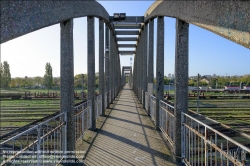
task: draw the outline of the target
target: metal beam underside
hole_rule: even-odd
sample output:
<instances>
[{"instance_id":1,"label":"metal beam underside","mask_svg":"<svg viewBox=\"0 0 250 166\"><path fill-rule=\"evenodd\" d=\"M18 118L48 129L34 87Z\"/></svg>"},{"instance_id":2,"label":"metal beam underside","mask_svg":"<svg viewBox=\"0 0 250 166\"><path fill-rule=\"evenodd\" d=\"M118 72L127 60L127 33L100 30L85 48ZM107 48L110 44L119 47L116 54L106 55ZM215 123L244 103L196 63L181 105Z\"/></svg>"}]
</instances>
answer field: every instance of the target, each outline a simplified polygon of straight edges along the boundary
<instances>
[{"instance_id":1,"label":"metal beam underside","mask_svg":"<svg viewBox=\"0 0 250 166\"><path fill-rule=\"evenodd\" d=\"M114 25L113 28L116 29L141 29L141 24L112 24Z\"/></svg>"},{"instance_id":2,"label":"metal beam underside","mask_svg":"<svg viewBox=\"0 0 250 166\"><path fill-rule=\"evenodd\" d=\"M109 17L110 22L128 22L139 23L143 23L144 21L144 16L125 16L127 17L123 20L117 20L119 21L114 20L114 17L112 16Z\"/></svg>"},{"instance_id":3,"label":"metal beam underside","mask_svg":"<svg viewBox=\"0 0 250 166\"><path fill-rule=\"evenodd\" d=\"M122 55L131 55L135 54L135 51L119 51L119 54Z\"/></svg>"},{"instance_id":4,"label":"metal beam underside","mask_svg":"<svg viewBox=\"0 0 250 166\"><path fill-rule=\"evenodd\" d=\"M137 41L137 37L117 37L117 41Z\"/></svg>"},{"instance_id":5,"label":"metal beam underside","mask_svg":"<svg viewBox=\"0 0 250 166\"><path fill-rule=\"evenodd\" d=\"M131 48L132 46L132 48L136 47L136 44L118 44L118 47L127 48Z\"/></svg>"},{"instance_id":6,"label":"metal beam underside","mask_svg":"<svg viewBox=\"0 0 250 166\"><path fill-rule=\"evenodd\" d=\"M136 31L115 31L115 34L118 35L139 35L139 31L138 30Z\"/></svg>"}]
</instances>

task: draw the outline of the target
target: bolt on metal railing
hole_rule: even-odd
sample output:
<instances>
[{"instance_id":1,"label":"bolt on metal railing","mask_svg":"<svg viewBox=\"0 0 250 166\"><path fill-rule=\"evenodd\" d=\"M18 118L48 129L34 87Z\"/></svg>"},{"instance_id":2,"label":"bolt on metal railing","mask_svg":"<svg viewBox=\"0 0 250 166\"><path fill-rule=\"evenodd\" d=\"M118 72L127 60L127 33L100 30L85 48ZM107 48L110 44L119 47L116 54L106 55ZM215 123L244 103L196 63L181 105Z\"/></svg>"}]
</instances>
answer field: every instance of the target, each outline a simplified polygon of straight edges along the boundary
<instances>
[{"instance_id":1,"label":"bolt on metal railing","mask_svg":"<svg viewBox=\"0 0 250 166\"><path fill-rule=\"evenodd\" d=\"M174 107L168 104L161 100L159 103L160 108L159 113L160 118L159 119L159 127L160 129L168 140L171 145L173 146L174 144L174 119L175 121L174 112Z\"/></svg>"},{"instance_id":2,"label":"bolt on metal railing","mask_svg":"<svg viewBox=\"0 0 250 166\"><path fill-rule=\"evenodd\" d=\"M214 165L234 165L245 166L250 165L250 149L220 132L213 128L207 125L195 118L185 113L182 113L182 154L183 162L189 165L197 165L201 166Z\"/></svg>"}]
</instances>

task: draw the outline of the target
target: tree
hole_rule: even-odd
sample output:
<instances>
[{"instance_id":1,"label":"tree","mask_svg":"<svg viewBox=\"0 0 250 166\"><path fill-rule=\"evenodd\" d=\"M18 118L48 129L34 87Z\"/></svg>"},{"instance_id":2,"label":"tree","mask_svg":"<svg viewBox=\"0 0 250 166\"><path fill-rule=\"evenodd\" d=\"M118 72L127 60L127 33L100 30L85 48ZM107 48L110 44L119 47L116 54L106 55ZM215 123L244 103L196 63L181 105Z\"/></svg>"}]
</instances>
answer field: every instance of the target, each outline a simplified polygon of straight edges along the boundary
<instances>
[{"instance_id":1,"label":"tree","mask_svg":"<svg viewBox=\"0 0 250 166\"><path fill-rule=\"evenodd\" d=\"M8 88L10 85L11 80L10 67L7 61L4 61L0 68L1 68L1 86L5 88Z\"/></svg>"},{"instance_id":2,"label":"tree","mask_svg":"<svg viewBox=\"0 0 250 166\"><path fill-rule=\"evenodd\" d=\"M34 81L37 86L40 86L42 84L43 80L43 78L39 76L38 76L34 78Z\"/></svg>"},{"instance_id":3,"label":"tree","mask_svg":"<svg viewBox=\"0 0 250 166\"><path fill-rule=\"evenodd\" d=\"M44 85L49 89L51 89L53 83L52 68L50 64L50 63L47 62L45 66L45 70L44 81Z\"/></svg>"}]
</instances>

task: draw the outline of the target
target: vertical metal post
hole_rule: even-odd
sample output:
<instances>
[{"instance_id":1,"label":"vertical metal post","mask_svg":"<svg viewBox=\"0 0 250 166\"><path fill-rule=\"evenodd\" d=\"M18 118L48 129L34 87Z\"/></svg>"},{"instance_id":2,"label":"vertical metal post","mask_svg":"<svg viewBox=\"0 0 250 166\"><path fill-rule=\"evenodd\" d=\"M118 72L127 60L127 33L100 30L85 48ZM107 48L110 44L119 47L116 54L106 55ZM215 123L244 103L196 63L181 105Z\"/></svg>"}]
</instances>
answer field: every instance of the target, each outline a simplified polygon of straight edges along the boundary
<instances>
[{"instance_id":1,"label":"vertical metal post","mask_svg":"<svg viewBox=\"0 0 250 166\"><path fill-rule=\"evenodd\" d=\"M102 103L104 103L104 97L105 93L104 88L104 21L103 19L99 19L99 94L102 95ZM101 110L101 115L104 116L105 114L105 109L103 106Z\"/></svg>"},{"instance_id":2,"label":"vertical metal post","mask_svg":"<svg viewBox=\"0 0 250 166\"><path fill-rule=\"evenodd\" d=\"M110 89L109 88L110 79L109 64L109 39L110 35L109 37L109 31L110 31L108 26L107 25L106 23L105 36L105 79L106 87L105 85L106 90L105 90L107 93L107 107L109 108L110 95L112 95L109 92Z\"/></svg>"},{"instance_id":3,"label":"vertical metal post","mask_svg":"<svg viewBox=\"0 0 250 166\"><path fill-rule=\"evenodd\" d=\"M180 156L181 158L181 142L182 144L181 137L181 114L182 112L187 113L188 109L188 44L189 28L189 24L178 19L176 21L176 37L175 58L175 94L174 109L175 107L174 114L175 118L174 123L174 132L175 137L174 141L175 145L174 148L174 152L177 157L176 156L176 161L177 163L181 163Z\"/></svg>"},{"instance_id":4,"label":"vertical metal post","mask_svg":"<svg viewBox=\"0 0 250 166\"><path fill-rule=\"evenodd\" d=\"M75 126L74 105L74 66L73 45L73 19L71 19L60 23L61 33L61 55L60 57L61 61L60 74L61 78L60 83L60 108L61 112L65 112L65 115L67 119L65 119L66 125L65 124L66 131L64 130L62 134L64 139L62 140L63 148L62 150L65 152L68 151L74 151L75 149Z\"/></svg>"},{"instance_id":5,"label":"vertical metal post","mask_svg":"<svg viewBox=\"0 0 250 166\"><path fill-rule=\"evenodd\" d=\"M197 113L199 113L199 95L200 97L199 90L199 82L200 76L198 72L197 79Z\"/></svg>"},{"instance_id":6,"label":"vertical metal post","mask_svg":"<svg viewBox=\"0 0 250 166\"><path fill-rule=\"evenodd\" d=\"M92 123L91 127L94 131L96 128L96 122L95 117L96 119L95 110L95 34L94 30L95 26L94 17L90 16L88 16L87 19L87 42L88 40L87 45L88 63L88 100L91 100L92 102Z\"/></svg>"},{"instance_id":7,"label":"vertical metal post","mask_svg":"<svg viewBox=\"0 0 250 166\"><path fill-rule=\"evenodd\" d=\"M148 98L149 104L150 102L150 96L153 95L154 91L153 93L154 87L153 89L154 73L154 19L152 19L151 21L150 19L149 26L149 36L148 53L148 69L147 69L148 71L147 90L149 96ZM148 117L150 114L150 108L148 111Z\"/></svg>"},{"instance_id":8,"label":"vertical metal post","mask_svg":"<svg viewBox=\"0 0 250 166\"><path fill-rule=\"evenodd\" d=\"M156 74L156 111L155 109L156 115L155 119L156 127L157 129L159 125L159 104L160 100L163 100L164 90L164 17L158 16L157 19L157 50L156 56L157 54ZM181 126L179 129L180 130Z\"/></svg>"},{"instance_id":9,"label":"vertical metal post","mask_svg":"<svg viewBox=\"0 0 250 166\"><path fill-rule=\"evenodd\" d=\"M148 28L148 24L145 24L143 32L143 42L142 40L143 44L143 102L142 100L143 104L143 107L146 108L145 103L145 92L147 92L147 85L148 87L147 82L147 47L148 49L147 44Z\"/></svg>"}]
</instances>

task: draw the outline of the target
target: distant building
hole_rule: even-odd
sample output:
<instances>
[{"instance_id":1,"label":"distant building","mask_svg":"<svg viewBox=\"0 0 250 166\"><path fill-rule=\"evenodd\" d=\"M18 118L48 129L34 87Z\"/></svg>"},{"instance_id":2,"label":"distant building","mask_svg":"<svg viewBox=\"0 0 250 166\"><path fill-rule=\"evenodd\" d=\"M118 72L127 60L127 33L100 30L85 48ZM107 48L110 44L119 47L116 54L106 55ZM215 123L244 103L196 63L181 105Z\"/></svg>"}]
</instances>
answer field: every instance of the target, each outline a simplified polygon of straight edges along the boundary
<instances>
[{"instance_id":1,"label":"distant building","mask_svg":"<svg viewBox=\"0 0 250 166\"><path fill-rule=\"evenodd\" d=\"M174 78L174 74L172 74L172 78Z\"/></svg>"},{"instance_id":2,"label":"distant building","mask_svg":"<svg viewBox=\"0 0 250 166\"><path fill-rule=\"evenodd\" d=\"M171 77L171 73L169 73L168 76L169 80Z\"/></svg>"}]
</instances>

